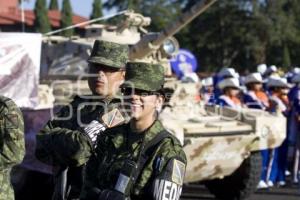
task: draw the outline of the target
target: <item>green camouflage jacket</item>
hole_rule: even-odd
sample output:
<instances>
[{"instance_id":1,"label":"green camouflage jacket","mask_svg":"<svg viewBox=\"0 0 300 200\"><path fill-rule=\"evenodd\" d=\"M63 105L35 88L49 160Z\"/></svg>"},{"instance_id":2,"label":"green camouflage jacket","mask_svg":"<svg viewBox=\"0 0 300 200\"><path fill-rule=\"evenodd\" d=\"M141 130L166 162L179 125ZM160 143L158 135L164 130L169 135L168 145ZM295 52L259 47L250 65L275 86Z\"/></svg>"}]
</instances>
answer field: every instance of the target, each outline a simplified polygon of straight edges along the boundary
<instances>
[{"instance_id":1,"label":"green camouflage jacket","mask_svg":"<svg viewBox=\"0 0 300 200\"><path fill-rule=\"evenodd\" d=\"M62 169L68 168L67 177L68 183L66 186L66 191L69 191L66 199L78 199L82 185L83 169L83 164L85 164L89 158L93 149L92 141L90 139L84 131L83 128L93 120L98 119L103 115L120 104L121 100L116 98L109 101L105 101L98 98L96 99L91 99L96 97L92 96L84 99L76 96L70 104L64 107L58 112L53 120L49 121L46 125L37 135L37 141L35 154L38 159L57 168L54 168L60 170L58 171L54 172L56 176L54 196L55 200L57 195L61 195L60 188L62 174L60 173Z\"/></svg>"},{"instance_id":2,"label":"green camouflage jacket","mask_svg":"<svg viewBox=\"0 0 300 200\"><path fill-rule=\"evenodd\" d=\"M14 102L6 97L0 96L0 200L14 200L14 195L13 190L10 181L10 172L12 167L17 164L21 163L25 154L24 129L24 124L23 117L21 112Z\"/></svg>"},{"instance_id":3,"label":"green camouflage jacket","mask_svg":"<svg viewBox=\"0 0 300 200\"><path fill-rule=\"evenodd\" d=\"M92 145L90 139L84 133L82 128L93 120L98 119L105 113L115 107L120 103L120 99L114 99L108 102L98 99L84 99L76 96L70 104L62 108L55 116L53 120L49 121L46 125L37 135L37 145L35 154L39 160L48 164L55 166L79 166L87 162L92 152Z\"/></svg>"},{"instance_id":4,"label":"green camouflage jacket","mask_svg":"<svg viewBox=\"0 0 300 200\"><path fill-rule=\"evenodd\" d=\"M131 132L128 124L120 126L108 130L98 139L96 151L91 157L86 166L86 174L83 189L81 193L81 199L85 200L89 199L90 192L92 192L94 188L99 188L100 190L109 189L113 190L116 189L122 168L124 168L124 163L129 159L137 162L143 145L148 143L159 134L166 132L160 121L155 121L153 125L143 133L135 133ZM130 196L131 200L136 199L153 199L157 200L168 199L179 199L181 192L185 170L186 162L186 156L179 141L175 137L168 133L169 137L162 139L150 154L145 163L140 169L141 169L130 191Z\"/></svg>"}]
</instances>

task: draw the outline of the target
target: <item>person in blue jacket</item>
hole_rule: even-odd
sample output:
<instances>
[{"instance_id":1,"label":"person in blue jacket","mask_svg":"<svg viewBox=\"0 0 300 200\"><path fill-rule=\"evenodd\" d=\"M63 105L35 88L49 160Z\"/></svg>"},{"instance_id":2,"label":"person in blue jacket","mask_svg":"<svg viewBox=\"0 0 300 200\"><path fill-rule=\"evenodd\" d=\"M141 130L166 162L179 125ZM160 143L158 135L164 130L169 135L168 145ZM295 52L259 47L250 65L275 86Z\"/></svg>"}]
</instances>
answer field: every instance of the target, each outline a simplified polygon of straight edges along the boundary
<instances>
[{"instance_id":1,"label":"person in blue jacket","mask_svg":"<svg viewBox=\"0 0 300 200\"><path fill-rule=\"evenodd\" d=\"M222 92L218 86L219 83L224 80L230 78L238 78L239 76L239 75L235 70L234 68L223 67L213 78L214 94L214 99L210 100L209 103L215 104L217 103L217 99L222 95Z\"/></svg>"},{"instance_id":2,"label":"person in blue jacket","mask_svg":"<svg viewBox=\"0 0 300 200\"><path fill-rule=\"evenodd\" d=\"M269 106L269 101L268 97L264 91L263 90L263 82L262 77L260 73L253 73L248 75L245 79L245 83L247 90L243 96L243 103L249 108L255 109L266 110ZM268 184L266 182L267 172L269 160L270 152L269 150L263 150L261 151L262 159L262 169L261 178L257 188L260 189L268 188Z\"/></svg>"},{"instance_id":3,"label":"person in blue jacket","mask_svg":"<svg viewBox=\"0 0 300 200\"><path fill-rule=\"evenodd\" d=\"M299 131L300 125L299 127L300 117L300 74L296 74L292 79L291 82L295 84L291 89L288 94L288 98L290 103L291 110L288 116L288 132L289 134L288 139L288 143L292 146L294 146L293 159L294 161L293 166L293 170L292 177L293 183L297 184L299 181L298 177L299 171L300 146L300 135Z\"/></svg>"},{"instance_id":4,"label":"person in blue jacket","mask_svg":"<svg viewBox=\"0 0 300 200\"><path fill-rule=\"evenodd\" d=\"M242 106L241 102L239 98L240 88L239 80L236 78L229 78L222 80L218 85L219 89L222 91L222 95L218 97L217 104L223 107L230 107L236 109L240 109Z\"/></svg>"},{"instance_id":5,"label":"person in blue jacket","mask_svg":"<svg viewBox=\"0 0 300 200\"><path fill-rule=\"evenodd\" d=\"M243 97L243 103L249 108L251 108L265 110L269 107L269 100L266 93L263 90L262 86L263 82L262 77L260 73L253 73L246 76L245 81L245 83L247 90L244 94Z\"/></svg>"},{"instance_id":6,"label":"person in blue jacket","mask_svg":"<svg viewBox=\"0 0 300 200\"><path fill-rule=\"evenodd\" d=\"M272 187L274 184L278 184L280 186L286 186L285 177L285 172L287 164L287 149L288 151L287 138L281 146L274 149L269 153L271 153L269 166L266 181L267 179L268 186ZM289 86L286 79L282 78L272 78L268 81L267 85L270 91L270 113L281 113L287 117L289 110L289 106L287 94L288 94Z\"/></svg>"}]
</instances>

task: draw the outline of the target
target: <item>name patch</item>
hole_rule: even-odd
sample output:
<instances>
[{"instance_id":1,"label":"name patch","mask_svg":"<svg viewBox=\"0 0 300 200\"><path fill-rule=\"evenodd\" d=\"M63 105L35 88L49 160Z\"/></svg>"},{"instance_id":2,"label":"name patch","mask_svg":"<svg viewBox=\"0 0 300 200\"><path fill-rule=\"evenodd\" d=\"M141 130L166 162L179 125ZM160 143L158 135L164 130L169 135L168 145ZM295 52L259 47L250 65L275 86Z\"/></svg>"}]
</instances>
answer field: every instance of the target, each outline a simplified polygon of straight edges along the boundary
<instances>
[{"instance_id":1,"label":"name patch","mask_svg":"<svg viewBox=\"0 0 300 200\"><path fill-rule=\"evenodd\" d=\"M156 179L155 182L154 192L154 196L155 200L179 200L182 190L182 186L170 181L165 180L161 179Z\"/></svg>"}]
</instances>

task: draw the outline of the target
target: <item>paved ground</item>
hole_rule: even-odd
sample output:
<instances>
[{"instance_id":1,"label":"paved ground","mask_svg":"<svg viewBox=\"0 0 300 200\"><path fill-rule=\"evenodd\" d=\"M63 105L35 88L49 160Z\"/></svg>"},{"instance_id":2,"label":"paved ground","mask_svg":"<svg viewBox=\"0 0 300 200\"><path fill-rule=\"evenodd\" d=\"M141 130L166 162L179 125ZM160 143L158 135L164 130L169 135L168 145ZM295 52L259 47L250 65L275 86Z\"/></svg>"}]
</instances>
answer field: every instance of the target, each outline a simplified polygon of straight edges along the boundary
<instances>
[{"instance_id":1,"label":"paved ground","mask_svg":"<svg viewBox=\"0 0 300 200\"><path fill-rule=\"evenodd\" d=\"M260 190L255 193L249 200L300 200L300 186L291 185L283 188L274 188L267 190ZM209 193L203 185L190 185L183 188L183 194L181 200L193 200L197 199L202 200L215 200L214 196Z\"/></svg>"}]
</instances>

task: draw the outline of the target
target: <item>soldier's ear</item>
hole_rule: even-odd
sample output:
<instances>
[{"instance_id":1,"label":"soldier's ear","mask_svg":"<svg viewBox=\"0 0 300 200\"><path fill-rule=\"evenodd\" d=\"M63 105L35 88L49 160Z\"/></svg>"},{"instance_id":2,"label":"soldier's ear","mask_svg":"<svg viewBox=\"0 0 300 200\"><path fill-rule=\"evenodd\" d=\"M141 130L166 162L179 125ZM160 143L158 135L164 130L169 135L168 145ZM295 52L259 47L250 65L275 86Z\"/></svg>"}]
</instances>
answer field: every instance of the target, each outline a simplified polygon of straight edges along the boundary
<instances>
[{"instance_id":1,"label":"soldier's ear","mask_svg":"<svg viewBox=\"0 0 300 200\"><path fill-rule=\"evenodd\" d=\"M158 95L156 101L156 105L155 106L157 111L160 112L163 106L164 100L164 99L163 95Z\"/></svg>"}]
</instances>

